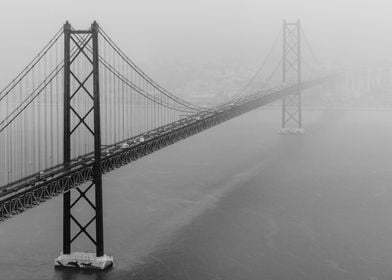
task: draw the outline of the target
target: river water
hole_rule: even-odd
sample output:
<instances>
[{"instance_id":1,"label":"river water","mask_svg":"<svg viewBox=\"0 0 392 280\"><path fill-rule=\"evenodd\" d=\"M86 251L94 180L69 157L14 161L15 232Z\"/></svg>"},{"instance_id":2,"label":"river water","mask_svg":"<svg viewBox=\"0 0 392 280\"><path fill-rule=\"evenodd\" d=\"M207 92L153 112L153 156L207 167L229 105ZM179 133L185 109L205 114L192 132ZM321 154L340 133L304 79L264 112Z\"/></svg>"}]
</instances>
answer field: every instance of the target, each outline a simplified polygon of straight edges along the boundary
<instances>
[{"instance_id":1,"label":"river water","mask_svg":"<svg viewBox=\"0 0 392 280\"><path fill-rule=\"evenodd\" d=\"M392 120L392 111L304 111L305 135L277 135L280 118L280 111L258 110L230 121L157 152L104 176L105 253L115 256L115 267L110 271L97 273L70 271L55 271L52 260L61 252L62 216L62 197L51 200L12 219L0 224L0 279L8 280L25 279L163 279L167 280L270 279L391 279L392 275ZM87 205L75 208L78 214L89 212ZM81 239L77 246L88 250L88 241Z\"/></svg>"}]
</instances>

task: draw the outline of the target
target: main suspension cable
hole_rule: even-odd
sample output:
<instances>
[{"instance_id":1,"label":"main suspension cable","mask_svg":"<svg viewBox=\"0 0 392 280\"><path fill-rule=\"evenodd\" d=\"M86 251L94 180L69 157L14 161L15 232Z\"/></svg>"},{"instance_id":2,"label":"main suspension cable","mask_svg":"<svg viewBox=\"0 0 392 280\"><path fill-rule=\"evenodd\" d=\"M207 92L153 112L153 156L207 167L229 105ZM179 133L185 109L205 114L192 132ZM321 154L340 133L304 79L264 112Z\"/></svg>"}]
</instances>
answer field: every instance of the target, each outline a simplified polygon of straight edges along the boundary
<instances>
[{"instance_id":1,"label":"main suspension cable","mask_svg":"<svg viewBox=\"0 0 392 280\"><path fill-rule=\"evenodd\" d=\"M158 90L163 94L167 96L171 99L191 109L202 110L206 108L198 106L197 106L186 101L182 99L171 93L167 90L158 84L152 79L135 64L111 39L102 29L103 28L99 28L100 33L104 39L117 53L120 57L126 61L129 66L133 69L154 87Z\"/></svg>"}]
</instances>

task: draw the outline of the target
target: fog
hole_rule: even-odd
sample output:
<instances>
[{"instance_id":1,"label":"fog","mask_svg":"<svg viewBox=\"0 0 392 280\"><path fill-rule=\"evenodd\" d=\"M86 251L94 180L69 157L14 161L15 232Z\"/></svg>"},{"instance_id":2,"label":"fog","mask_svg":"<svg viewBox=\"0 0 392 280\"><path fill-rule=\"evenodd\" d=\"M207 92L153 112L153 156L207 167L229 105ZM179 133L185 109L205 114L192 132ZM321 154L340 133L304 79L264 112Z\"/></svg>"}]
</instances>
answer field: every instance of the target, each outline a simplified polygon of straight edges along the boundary
<instances>
[{"instance_id":1,"label":"fog","mask_svg":"<svg viewBox=\"0 0 392 280\"><path fill-rule=\"evenodd\" d=\"M51 38L55 38L29 68L0 93L0 218L7 218L0 226L0 279L160 279L164 280L313 279L369 280L392 279L391 158L389 148L392 131L392 2L379 0L85 0L0 0L0 90L14 78ZM93 226L99 217L99 193L94 196L92 184L80 184L91 179L89 167L101 160L103 174L96 168L91 169L96 183L102 174L105 255L114 256L114 269L103 274L53 270L53 261L63 249L63 203L61 194L71 186L81 188L71 192L73 251L95 252L95 241L85 232L100 233ZM99 32L98 45L106 47L97 57L89 35L71 34L69 51L72 67L64 67L62 32L56 34L67 20L78 30L88 29L95 19L104 32ZM301 23L301 40L301 74L298 69L297 42L282 46L284 20ZM261 81L243 92L256 72ZM99 80L100 96L96 98L96 76ZM68 118L66 102L68 94L71 98ZM275 72L275 83L266 78ZM290 59L282 60L283 48ZM84 56L76 52L83 45ZM23 212L47 200L42 206ZM122 51L111 44L112 38ZM79 265L71 260L67 265Z\"/></svg>"},{"instance_id":2,"label":"fog","mask_svg":"<svg viewBox=\"0 0 392 280\"><path fill-rule=\"evenodd\" d=\"M176 80L171 77L170 73L176 73L175 67L184 64L195 68L220 62L217 68L232 65L255 68L259 65L281 28L282 20L300 20L310 42L321 61L329 66L336 68L351 65L390 62L392 43L391 33L392 19L390 15L391 5L390 1L374 0L328 0L267 1L239 0L213 0L187 1L181 0L153 1L149 0L137 1L116 0L110 1L96 0L70 1L44 0L1 0L0 29L2 50L0 60L0 84L4 85L9 80L28 62L67 19L76 28L88 28L93 20L97 20L101 26L139 66L169 88L177 88Z\"/></svg>"}]
</instances>

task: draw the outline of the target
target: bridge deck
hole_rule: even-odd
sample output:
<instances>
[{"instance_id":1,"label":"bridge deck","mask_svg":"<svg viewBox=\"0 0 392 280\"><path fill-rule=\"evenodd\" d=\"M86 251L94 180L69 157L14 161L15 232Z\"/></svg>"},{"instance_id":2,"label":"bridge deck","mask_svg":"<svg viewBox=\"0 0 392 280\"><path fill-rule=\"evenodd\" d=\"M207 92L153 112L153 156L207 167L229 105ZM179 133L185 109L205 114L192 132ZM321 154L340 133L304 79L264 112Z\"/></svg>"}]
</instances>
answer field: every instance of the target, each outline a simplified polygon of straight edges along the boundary
<instances>
[{"instance_id":1,"label":"bridge deck","mask_svg":"<svg viewBox=\"0 0 392 280\"><path fill-rule=\"evenodd\" d=\"M234 101L201 112L172 123L147 132L143 134L102 149L102 171L106 173L111 171L174 143L233 118L294 93L298 92L298 89L305 90L335 78L335 75L325 77L301 83L302 84L269 89L246 97L239 98ZM88 154L73 161L69 169L65 169L62 165L56 166L42 172L4 186L0 187L0 222L5 220L21 213L47 200L65 192L92 179L92 170L93 156Z\"/></svg>"}]
</instances>

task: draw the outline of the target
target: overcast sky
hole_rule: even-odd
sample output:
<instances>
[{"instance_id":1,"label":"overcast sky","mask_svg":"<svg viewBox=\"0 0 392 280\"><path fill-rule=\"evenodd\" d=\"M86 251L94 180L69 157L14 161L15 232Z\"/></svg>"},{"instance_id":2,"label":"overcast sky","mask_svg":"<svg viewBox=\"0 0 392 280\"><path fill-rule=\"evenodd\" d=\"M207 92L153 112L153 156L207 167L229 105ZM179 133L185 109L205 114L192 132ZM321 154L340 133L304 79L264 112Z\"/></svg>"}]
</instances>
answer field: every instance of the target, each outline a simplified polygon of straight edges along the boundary
<instances>
[{"instance_id":1,"label":"overcast sky","mask_svg":"<svg viewBox=\"0 0 392 280\"><path fill-rule=\"evenodd\" d=\"M300 19L309 41L320 58L329 64L350 64L356 62L392 61L392 1L372 0L276 0L271 1L255 0L144 0L138 1L132 0L0 0L0 25L1 43L0 62L1 84L15 75L37 52L62 25L68 19L75 28L87 28L94 19L98 21L102 27L137 64L149 65L163 61L179 61L196 60L201 63L208 63L216 58L246 65L255 61L261 61L281 27L283 19L292 20ZM153 69L158 72L166 69ZM161 63L155 67L164 67Z\"/></svg>"}]
</instances>

